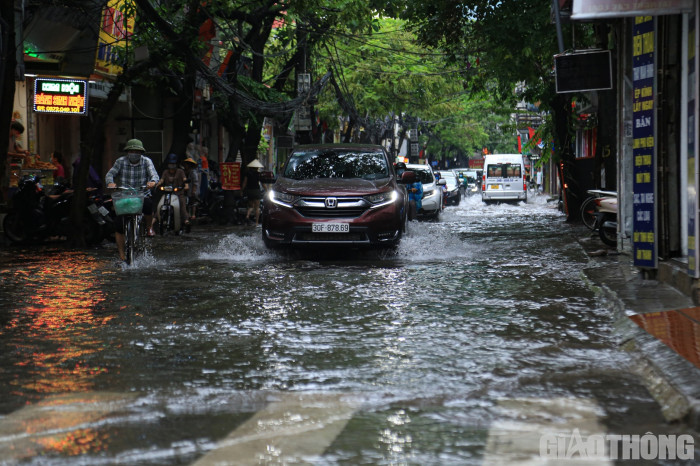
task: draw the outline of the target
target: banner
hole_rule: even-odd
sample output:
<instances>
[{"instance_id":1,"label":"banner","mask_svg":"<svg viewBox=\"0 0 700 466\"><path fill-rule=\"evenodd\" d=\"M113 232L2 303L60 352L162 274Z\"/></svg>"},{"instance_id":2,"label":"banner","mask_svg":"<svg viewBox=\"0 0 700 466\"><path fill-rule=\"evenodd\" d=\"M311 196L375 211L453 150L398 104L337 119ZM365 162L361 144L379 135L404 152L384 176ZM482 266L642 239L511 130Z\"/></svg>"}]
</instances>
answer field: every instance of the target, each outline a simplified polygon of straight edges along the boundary
<instances>
[{"instance_id":1,"label":"banner","mask_svg":"<svg viewBox=\"0 0 700 466\"><path fill-rule=\"evenodd\" d=\"M687 150L688 156L687 171L687 201L688 223L687 227L688 241L688 275L697 279L700 275L698 256L700 252L697 242L699 237L698 228L698 187L700 181L698 177L699 169L698 165L696 125L697 111L697 91L692 90L692 86L697 86L696 73L697 54L696 43L696 25L697 13L688 17L688 27L687 78L690 90L687 103Z\"/></svg>"},{"instance_id":2,"label":"banner","mask_svg":"<svg viewBox=\"0 0 700 466\"><path fill-rule=\"evenodd\" d=\"M657 268L657 230L655 197L656 191L656 156L655 135L656 131L655 74L655 17L635 17L633 32L633 156L634 161L633 172L633 255L634 265L643 268Z\"/></svg>"},{"instance_id":3,"label":"banner","mask_svg":"<svg viewBox=\"0 0 700 466\"><path fill-rule=\"evenodd\" d=\"M122 68L121 64L123 60L119 55L119 49L127 47L129 39L134 31L134 25L135 21L134 17L128 17L124 14L124 10L127 4L126 0L110 0L103 11L99 34L97 53L95 61L95 71L103 75L111 77L116 76L122 72Z\"/></svg>"},{"instance_id":4,"label":"banner","mask_svg":"<svg viewBox=\"0 0 700 466\"><path fill-rule=\"evenodd\" d=\"M241 190L241 162L223 162L219 164L221 175L221 184L223 190Z\"/></svg>"}]
</instances>

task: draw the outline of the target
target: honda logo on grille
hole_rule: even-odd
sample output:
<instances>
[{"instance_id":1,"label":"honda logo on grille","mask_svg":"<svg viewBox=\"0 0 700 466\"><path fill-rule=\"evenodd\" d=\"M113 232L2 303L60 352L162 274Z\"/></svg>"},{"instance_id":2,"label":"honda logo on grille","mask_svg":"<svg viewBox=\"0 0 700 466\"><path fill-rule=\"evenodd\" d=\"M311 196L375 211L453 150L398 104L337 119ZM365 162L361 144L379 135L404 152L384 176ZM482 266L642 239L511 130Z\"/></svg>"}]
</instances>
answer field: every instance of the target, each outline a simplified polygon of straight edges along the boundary
<instances>
[{"instance_id":1,"label":"honda logo on grille","mask_svg":"<svg viewBox=\"0 0 700 466\"><path fill-rule=\"evenodd\" d=\"M337 198L333 197L329 197L325 199L325 204L326 208L336 208L338 203L337 200Z\"/></svg>"}]
</instances>

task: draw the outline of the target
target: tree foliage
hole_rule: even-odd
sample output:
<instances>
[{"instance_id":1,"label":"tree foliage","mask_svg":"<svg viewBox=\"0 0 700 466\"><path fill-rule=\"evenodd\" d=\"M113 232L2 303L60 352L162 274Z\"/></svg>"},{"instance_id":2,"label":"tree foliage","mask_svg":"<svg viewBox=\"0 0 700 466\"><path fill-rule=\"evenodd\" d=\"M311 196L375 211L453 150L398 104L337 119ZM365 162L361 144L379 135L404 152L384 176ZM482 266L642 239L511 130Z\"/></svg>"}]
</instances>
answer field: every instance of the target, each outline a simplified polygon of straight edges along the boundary
<instances>
[{"instance_id":1,"label":"tree foliage","mask_svg":"<svg viewBox=\"0 0 700 466\"><path fill-rule=\"evenodd\" d=\"M439 157L442 152L449 151L467 155L486 145L489 139L489 129L499 127L495 120L502 118L504 108L482 94L469 92L464 89L462 74L459 67L449 62L449 56L439 50L421 45L405 20L379 17L374 20L372 32L365 34L347 32L325 36L322 47L315 56L316 66L330 63L344 97L357 113L366 132L375 131L373 142L378 142L382 132L389 129L391 116L397 115L405 128L420 128L424 135L423 142ZM320 96L318 108L321 117L334 127L339 125L338 116L348 112L330 88Z\"/></svg>"}]
</instances>

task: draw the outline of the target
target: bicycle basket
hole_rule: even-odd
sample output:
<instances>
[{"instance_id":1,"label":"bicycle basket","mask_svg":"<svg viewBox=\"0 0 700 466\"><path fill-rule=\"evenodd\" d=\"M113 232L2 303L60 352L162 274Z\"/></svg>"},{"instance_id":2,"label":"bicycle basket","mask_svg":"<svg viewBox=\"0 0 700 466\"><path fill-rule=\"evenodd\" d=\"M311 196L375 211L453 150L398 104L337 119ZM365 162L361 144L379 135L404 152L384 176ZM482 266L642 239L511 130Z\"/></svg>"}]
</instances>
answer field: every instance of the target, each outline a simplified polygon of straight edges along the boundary
<instances>
[{"instance_id":1,"label":"bicycle basket","mask_svg":"<svg viewBox=\"0 0 700 466\"><path fill-rule=\"evenodd\" d=\"M137 214L142 213L144 197L145 197L144 193L134 192L114 192L112 195L114 209L117 215L122 215Z\"/></svg>"}]
</instances>

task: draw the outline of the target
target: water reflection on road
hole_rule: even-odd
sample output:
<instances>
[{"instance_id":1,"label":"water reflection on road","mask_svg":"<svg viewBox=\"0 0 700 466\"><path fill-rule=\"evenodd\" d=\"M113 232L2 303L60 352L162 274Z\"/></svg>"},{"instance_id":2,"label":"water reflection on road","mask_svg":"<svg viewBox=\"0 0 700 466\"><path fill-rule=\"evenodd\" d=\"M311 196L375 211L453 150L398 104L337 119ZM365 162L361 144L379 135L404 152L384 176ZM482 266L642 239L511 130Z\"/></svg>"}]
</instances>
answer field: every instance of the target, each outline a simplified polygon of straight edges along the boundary
<instances>
[{"instance_id":1,"label":"water reflection on road","mask_svg":"<svg viewBox=\"0 0 700 466\"><path fill-rule=\"evenodd\" d=\"M202 228L185 237L154 239L151 255L128 269L115 264L112 247L83 252L43 249L5 251L0 259L0 272L3 284L0 374L6 382L0 388L0 457L70 464L78 454L85 463L170 464L176 462L208 464L227 458L256 458L264 463L302 458L326 464L480 464L493 443L495 425L524 416L512 406L553 406L557 409L538 409L538 422L566 428L570 413L584 406L596 429L637 433L666 429L652 400L627 369L627 355L617 350L612 330L612 318L581 279L586 258L575 240L577 233L542 196L525 205L484 205L475 197L445 211L438 222L413 223L397 251L388 252L282 253L265 250L258 230L250 228Z\"/></svg>"}]
</instances>

